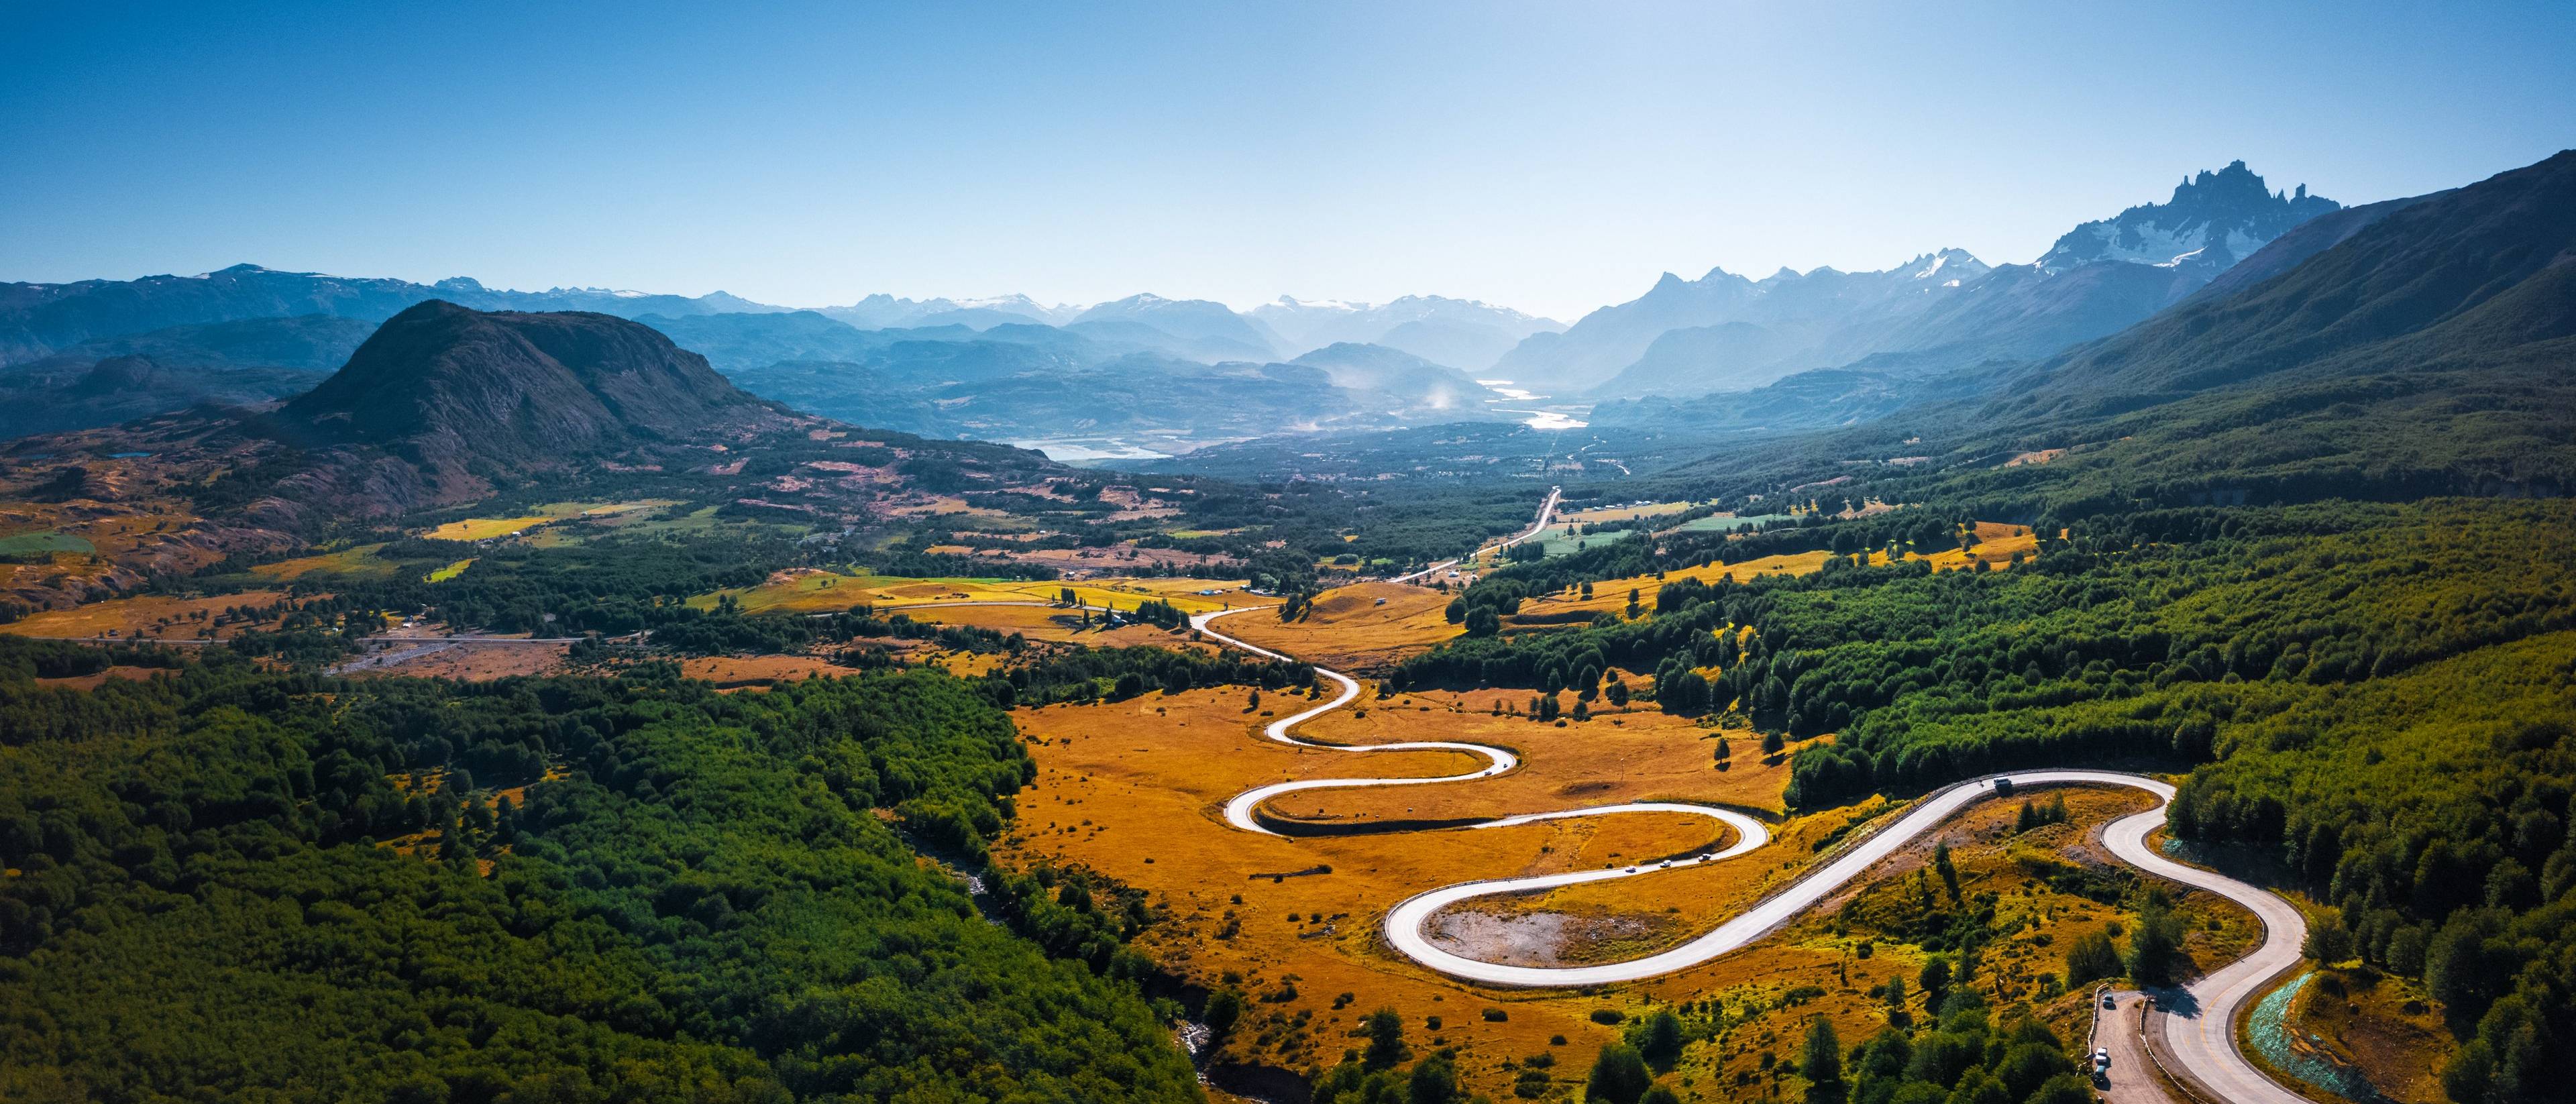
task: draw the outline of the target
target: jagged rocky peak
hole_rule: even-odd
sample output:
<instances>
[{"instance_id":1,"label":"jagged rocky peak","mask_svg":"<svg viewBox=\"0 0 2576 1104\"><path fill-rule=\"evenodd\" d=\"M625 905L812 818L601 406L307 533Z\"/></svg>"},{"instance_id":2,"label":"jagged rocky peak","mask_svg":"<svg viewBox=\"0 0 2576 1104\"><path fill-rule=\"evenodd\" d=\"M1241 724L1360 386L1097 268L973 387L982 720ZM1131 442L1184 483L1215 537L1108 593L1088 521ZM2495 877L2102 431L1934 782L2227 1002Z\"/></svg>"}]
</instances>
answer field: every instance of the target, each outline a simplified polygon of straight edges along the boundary
<instances>
[{"instance_id":1,"label":"jagged rocky peak","mask_svg":"<svg viewBox=\"0 0 2576 1104\"><path fill-rule=\"evenodd\" d=\"M1945 248L1912 259L1899 269L1910 279L1935 284L1954 286L1990 272L1992 267L1965 250L1956 248Z\"/></svg>"},{"instance_id":2,"label":"jagged rocky peak","mask_svg":"<svg viewBox=\"0 0 2576 1104\"><path fill-rule=\"evenodd\" d=\"M2275 192L2240 159L2217 171L2202 171L2181 181L2168 202L2131 207L2113 218L2084 223L2065 235L2037 263L2041 269L2054 273L2086 263L2118 262L2200 270L2212 276L2307 220L2341 208L2334 200L2309 195L2303 183L2292 193Z\"/></svg>"}]
</instances>

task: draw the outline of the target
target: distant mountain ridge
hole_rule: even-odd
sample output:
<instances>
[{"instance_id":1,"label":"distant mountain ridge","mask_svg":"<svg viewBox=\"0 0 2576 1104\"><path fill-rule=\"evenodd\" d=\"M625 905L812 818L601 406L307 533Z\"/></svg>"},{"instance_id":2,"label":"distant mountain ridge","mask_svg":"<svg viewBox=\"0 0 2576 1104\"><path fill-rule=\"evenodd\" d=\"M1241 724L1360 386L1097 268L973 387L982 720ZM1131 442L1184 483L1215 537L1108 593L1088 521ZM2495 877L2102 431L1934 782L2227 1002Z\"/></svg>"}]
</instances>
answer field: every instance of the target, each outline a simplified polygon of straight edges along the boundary
<instances>
[{"instance_id":1,"label":"distant mountain ridge","mask_svg":"<svg viewBox=\"0 0 2576 1104\"><path fill-rule=\"evenodd\" d=\"M1337 344L1370 344L1400 349L1430 361L1471 373L1482 372L1514 345L1534 334L1563 330L1563 323L1480 302L1437 296L1408 295L1382 304L1325 300L1301 301L1285 295L1248 313L1267 325L1291 346L1314 350Z\"/></svg>"},{"instance_id":2,"label":"distant mountain ridge","mask_svg":"<svg viewBox=\"0 0 2576 1104\"><path fill-rule=\"evenodd\" d=\"M550 311L586 310L626 317L649 313L665 315L783 310L722 293L693 297L588 289L555 288L540 292L493 290L462 276L427 285L391 278L352 278L240 265L195 276L152 276L130 281L91 280L65 284L0 283L0 366L32 360L86 341L216 322L320 314L379 323L418 303L438 298L477 309Z\"/></svg>"},{"instance_id":3,"label":"distant mountain ridge","mask_svg":"<svg viewBox=\"0 0 2576 1104\"><path fill-rule=\"evenodd\" d=\"M2166 203L2140 205L2068 231L2038 263L1992 267L1961 250L1941 250L1876 273L1784 270L1758 281L1714 269L1695 281L1667 273L1641 298L1593 312L1560 335L1534 335L1500 359L1492 371L1528 387L1614 399L1658 394L1680 396L1757 386L1798 371L1856 365L1873 356L1901 354L1920 371L1935 371L1999 359L2038 357L2127 327L2184 298L2270 241L2340 205L2306 192L2274 193L2241 162L2185 180Z\"/></svg>"},{"instance_id":4,"label":"distant mountain ridge","mask_svg":"<svg viewBox=\"0 0 2576 1104\"><path fill-rule=\"evenodd\" d=\"M301 394L337 369L376 327L373 323L323 314L282 318L258 318L184 326L84 342L29 362L0 369L0 439L106 425L205 403L227 406L253 405Z\"/></svg>"}]
</instances>

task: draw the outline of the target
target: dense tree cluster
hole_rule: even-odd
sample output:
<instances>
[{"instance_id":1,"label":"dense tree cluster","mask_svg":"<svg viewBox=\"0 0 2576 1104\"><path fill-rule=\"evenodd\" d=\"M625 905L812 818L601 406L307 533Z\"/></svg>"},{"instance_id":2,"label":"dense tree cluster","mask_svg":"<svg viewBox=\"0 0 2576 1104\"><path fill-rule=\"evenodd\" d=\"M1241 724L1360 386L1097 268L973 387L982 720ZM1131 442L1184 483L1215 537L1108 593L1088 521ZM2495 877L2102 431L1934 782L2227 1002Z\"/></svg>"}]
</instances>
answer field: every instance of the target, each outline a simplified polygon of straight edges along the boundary
<instances>
[{"instance_id":1,"label":"dense tree cluster","mask_svg":"<svg viewBox=\"0 0 2576 1104\"><path fill-rule=\"evenodd\" d=\"M113 681L91 694L31 686L17 671L62 669L57 654L9 645L0 668L0 859L16 872L0 889L0 1040L12 1093L95 1099L784 1101L794 1099L1190 1100L1200 1096L1190 1069L1132 980L1138 961L1117 942L1148 920L1124 889L1071 871L1002 876L979 858L1033 769L1009 721L966 682L930 671L799 682L759 695L722 696L652 664L613 680L566 677L472 685L397 679L354 683L265 669L218 652L149 682ZM991 876L996 927L957 879L921 864L906 837ZM49 703L97 700L95 715Z\"/></svg>"}]
</instances>

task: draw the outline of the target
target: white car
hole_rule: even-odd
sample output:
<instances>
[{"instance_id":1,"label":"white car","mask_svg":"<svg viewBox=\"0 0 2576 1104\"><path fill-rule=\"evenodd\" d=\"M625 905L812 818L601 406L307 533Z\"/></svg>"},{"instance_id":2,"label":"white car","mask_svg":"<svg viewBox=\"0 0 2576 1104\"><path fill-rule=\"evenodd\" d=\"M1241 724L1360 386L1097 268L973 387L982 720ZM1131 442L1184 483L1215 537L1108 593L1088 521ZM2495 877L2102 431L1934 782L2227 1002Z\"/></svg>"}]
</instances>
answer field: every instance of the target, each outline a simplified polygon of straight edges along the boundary
<instances>
[{"instance_id":1,"label":"white car","mask_svg":"<svg viewBox=\"0 0 2576 1104\"><path fill-rule=\"evenodd\" d=\"M2097 1048L2093 1054L2093 1064L2096 1074L2106 1073L2111 1063L2111 1057L2107 1048Z\"/></svg>"}]
</instances>

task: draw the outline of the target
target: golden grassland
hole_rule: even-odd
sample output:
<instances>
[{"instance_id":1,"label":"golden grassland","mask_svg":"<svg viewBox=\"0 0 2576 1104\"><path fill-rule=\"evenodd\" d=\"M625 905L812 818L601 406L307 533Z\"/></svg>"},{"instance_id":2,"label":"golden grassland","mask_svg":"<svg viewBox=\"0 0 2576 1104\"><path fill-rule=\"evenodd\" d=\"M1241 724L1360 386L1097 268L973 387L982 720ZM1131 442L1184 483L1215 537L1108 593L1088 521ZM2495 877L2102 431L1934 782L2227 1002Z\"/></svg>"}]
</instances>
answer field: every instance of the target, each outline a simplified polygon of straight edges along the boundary
<instances>
[{"instance_id":1,"label":"golden grassland","mask_svg":"<svg viewBox=\"0 0 2576 1104\"><path fill-rule=\"evenodd\" d=\"M1247 642L1348 672L1366 673L1385 669L1409 654L1457 637L1463 630L1447 621L1445 611L1452 594L1406 584L1374 582L1341 587L1318 594L1303 617L1293 622L1282 622L1272 613L1246 613L1219 620L1211 627Z\"/></svg>"},{"instance_id":2,"label":"golden grassland","mask_svg":"<svg viewBox=\"0 0 2576 1104\"><path fill-rule=\"evenodd\" d=\"M424 531L421 535L429 539L456 541L476 541L508 536L556 519L543 515L524 515L510 518L470 518L439 525Z\"/></svg>"},{"instance_id":3,"label":"golden grassland","mask_svg":"<svg viewBox=\"0 0 2576 1104\"><path fill-rule=\"evenodd\" d=\"M435 583L444 582L457 577L473 565L476 559L470 557L455 561L429 572L425 577L426 582Z\"/></svg>"},{"instance_id":4,"label":"golden grassland","mask_svg":"<svg viewBox=\"0 0 2576 1104\"><path fill-rule=\"evenodd\" d=\"M212 626L213 616L230 607L271 605L287 597L283 591L264 590L205 597L181 597L145 595L111 599L68 608L40 611L0 627L0 632L33 637L92 637L111 632L121 636L158 636L173 639L195 639L203 629L212 628L216 638L227 638L250 626L243 624ZM208 616L204 622L191 619L200 612Z\"/></svg>"},{"instance_id":5,"label":"golden grassland","mask_svg":"<svg viewBox=\"0 0 2576 1104\"><path fill-rule=\"evenodd\" d=\"M1070 586L1084 604L1130 611L1147 601L1160 600L1189 614L1270 601L1238 592L1245 581L1178 578L1094 579L1076 583L963 577L925 578L837 574L811 568L778 573L759 586L711 593L691 598L689 605L712 609L722 597L731 596L744 612L833 612L864 604L921 615L918 609L970 602L1053 602ZM1223 592L1212 597L1198 594L1203 589Z\"/></svg>"}]
</instances>

